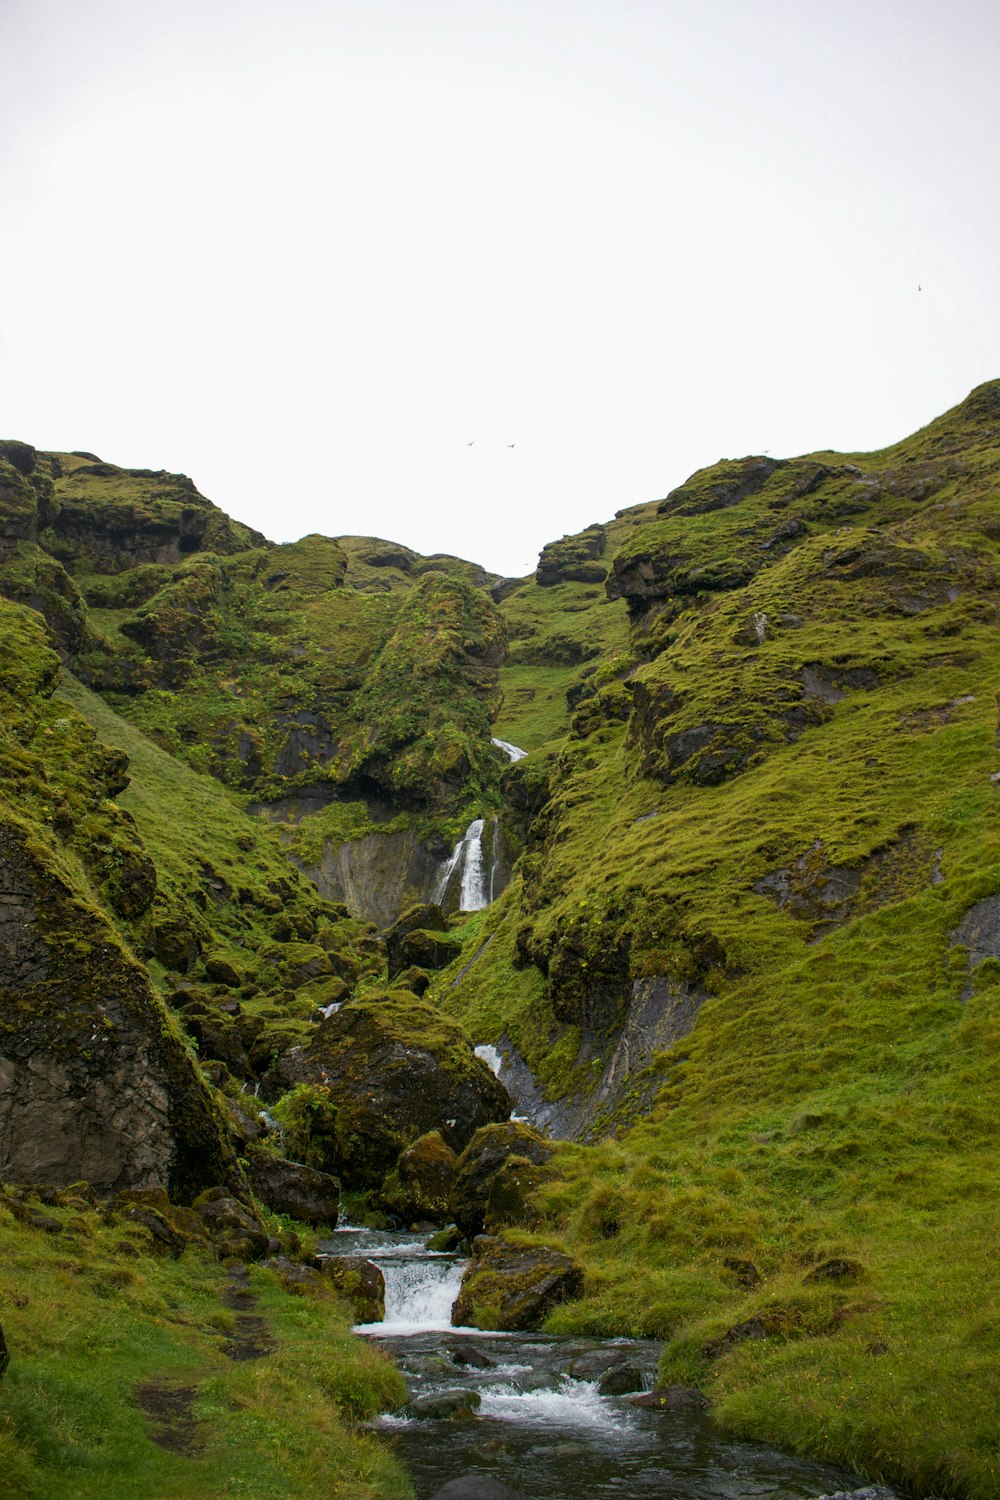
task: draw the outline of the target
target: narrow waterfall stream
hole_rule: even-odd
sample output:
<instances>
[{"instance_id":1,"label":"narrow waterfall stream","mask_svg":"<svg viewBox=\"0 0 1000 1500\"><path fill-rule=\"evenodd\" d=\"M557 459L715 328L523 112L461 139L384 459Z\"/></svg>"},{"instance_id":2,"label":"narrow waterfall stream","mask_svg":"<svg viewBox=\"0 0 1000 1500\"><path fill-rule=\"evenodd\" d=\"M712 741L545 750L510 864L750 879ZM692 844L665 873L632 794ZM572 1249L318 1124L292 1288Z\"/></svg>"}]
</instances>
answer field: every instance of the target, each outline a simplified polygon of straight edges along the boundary
<instances>
[{"instance_id":1,"label":"narrow waterfall stream","mask_svg":"<svg viewBox=\"0 0 1000 1500\"><path fill-rule=\"evenodd\" d=\"M364 1255L381 1267L386 1283L386 1321L359 1325L355 1332L385 1344L403 1373L417 1410L425 1398L462 1390L480 1398L476 1415L470 1418L416 1416L409 1410L380 1419L378 1427L410 1472L418 1500L430 1500L447 1481L462 1475L490 1476L533 1500L805 1500L858 1489L864 1482L851 1473L720 1434L704 1411L692 1408L646 1409L635 1405L636 1392L653 1386L660 1347L653 1341L550 1336L538 1333L498 1334L451 1327L450 1316L465 1262L453 1255L431 1253L414 1233L372 1231L345 1226L321 1244L322 1253ZM629 1394L600 1394L612 1371L630 1371Z\"/></svg>"}]
</instances>

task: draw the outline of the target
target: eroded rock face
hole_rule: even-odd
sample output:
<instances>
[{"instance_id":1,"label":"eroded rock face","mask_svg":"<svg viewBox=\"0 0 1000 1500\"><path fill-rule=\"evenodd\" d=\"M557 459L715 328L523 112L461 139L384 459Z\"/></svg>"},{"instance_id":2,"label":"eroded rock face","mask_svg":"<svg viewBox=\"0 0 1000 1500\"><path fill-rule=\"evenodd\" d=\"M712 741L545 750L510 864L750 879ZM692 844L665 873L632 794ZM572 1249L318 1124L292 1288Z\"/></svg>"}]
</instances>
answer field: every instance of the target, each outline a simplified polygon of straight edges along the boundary
<instances>
[{"instance_id":1,"label":"eroded rock face","mask_svg":"<svg viewBox=\"0 0 1000 1500\"><path fill-rule=\"evenodd\" d=\"M463 1031L407 991L389 991L350 1003L321 1023L309 1048L287 1052L278 1065L288 1085L301 1082L322 1086L335 1112L336 1171L349 1186L362 1188L378 1186L406 1147L429 1131L438 1130L450 1150L461 1150L480 1126L507 1118L511 1109L508 1094L488 1067L475 1054Z\"/></svg>"},{"instance_id":2,"label":"eroded rock face","mask_svg":"<svg viewBox=\"0 0 1000 1500\"><path fill-rule=\"evenodd\" d=\"M187 1202L204 1187L228 1182L239 1195L247 1191L234 1156L224 1141L207 1093L140 967L126 955L109 925L76 897L39 847L13 821L0 825L0 1178L63 1185L85 1178L101 1192L165 1184L176 1201Z\"/></svg>"},{"instance_id":3,"label":"eroded rock face","mask_svg":"<svg viewBox=\"0 0 1000 1500\"><path fill-rule=\"evenodd\" d=\"M474 1241L472 1258L464 1276L460 1293L453 1310L452 1324L508 1331L539 1329L551 1309L559 1302L578 1296L583 1288L583 1272L579 1265L562 1252L547 1246L514 1246L501 1237L480 1236Z\"/></svg>"}]
</instances>

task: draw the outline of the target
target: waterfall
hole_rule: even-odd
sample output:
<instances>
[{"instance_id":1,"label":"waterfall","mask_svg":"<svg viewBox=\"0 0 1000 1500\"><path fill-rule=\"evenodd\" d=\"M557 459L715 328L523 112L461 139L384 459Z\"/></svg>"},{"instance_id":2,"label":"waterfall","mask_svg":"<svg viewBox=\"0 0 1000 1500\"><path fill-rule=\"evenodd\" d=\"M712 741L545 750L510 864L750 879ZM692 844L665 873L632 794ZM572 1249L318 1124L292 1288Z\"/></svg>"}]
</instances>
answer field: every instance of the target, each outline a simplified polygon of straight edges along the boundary
<instances>
[{"instance_id":1,"label":"waterfall","mask_svg":"<svg viewBox=\"0 0 1000 1500\"><path fill-rule=\"evenodd\" d=\"M494 898L499 870L499 824L496 818L491 819L492 853L489 869L487 868L483 837L486 824L484 818L477 818L471 823L439 876L434 894L435 901L443 902L457 872L459 887L458 910L471 912L485 909Z\"/></svg>"},{"instance_id":2,"label":"waterfall","mask_svg":"<svg viewBox=\"0 0 1000 1500\"><path fill-rule=\"evenodd\" d=\"M466 1261L444 1256L402 1260L396 1263L386 1260L380 1262L385 1281L385 1317L380 1332L422 1329L450 1329L453 1303L458 1296Z\"/></svg>"},{"instance_id":3,"label":"waterfall","mask_svg":"<svg viewBox=\"0 0 1000 1500\"><path fill-rule=\"evenodd\" d=\"M493 737L492 744L504 751L511 763L516 762L525 757L528 752L506 741Z\"/></svg>"},{"instance_id":4,"label":"waterfall","mask_svg":"<svg viewBox=\"0 0 1000 1500\"><path fill-rule=\"evenodd\" d=\"M496 1077L500 1078L500 1071L503 1064L503 1059L497 1048L489 1044L482 1044L474 1048L474 1054L487 1064Z\"/></svg>"}]
</instances>

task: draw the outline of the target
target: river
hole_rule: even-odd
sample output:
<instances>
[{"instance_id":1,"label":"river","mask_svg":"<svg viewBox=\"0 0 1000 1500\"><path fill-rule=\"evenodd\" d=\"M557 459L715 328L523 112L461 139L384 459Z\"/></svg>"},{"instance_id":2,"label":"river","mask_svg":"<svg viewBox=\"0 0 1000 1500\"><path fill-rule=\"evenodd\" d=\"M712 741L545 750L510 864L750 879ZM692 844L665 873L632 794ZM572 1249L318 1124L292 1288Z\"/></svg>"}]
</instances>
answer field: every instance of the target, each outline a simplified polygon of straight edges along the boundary
<instances>
[{"instance_id":1,"label":"river","mask_svg":"<svg viewBox=\"0 0 1000 1500\"><path fill-rule=\"evenodd\" d=\"M379 1264L386 1282L385 1321L357 1326L359 1335L379 1340L389 1350L405 1377L413 1399L461 1389L479 1396L478 1412L471 1418L418 1419L404 1413L382 1417L378 1426L412 1476L418 1500L430 1500L444 1483L461 1475L487 1475L536 1500L805 1500L859 1489L865 1482L849 1472L724 1435L701 1409L648 1410L635 1405L636 1391L653 1387L660 1346L654 1341L489 1333L451 1327L450 1316L465 1262L455 1256L429 1253L421 1235L343 1227L319 1247L327 1254L362 1254ZM631 1391L618 1395L600 1394L599 1383L612 1367Z\"/></svg>"}]
</instances>

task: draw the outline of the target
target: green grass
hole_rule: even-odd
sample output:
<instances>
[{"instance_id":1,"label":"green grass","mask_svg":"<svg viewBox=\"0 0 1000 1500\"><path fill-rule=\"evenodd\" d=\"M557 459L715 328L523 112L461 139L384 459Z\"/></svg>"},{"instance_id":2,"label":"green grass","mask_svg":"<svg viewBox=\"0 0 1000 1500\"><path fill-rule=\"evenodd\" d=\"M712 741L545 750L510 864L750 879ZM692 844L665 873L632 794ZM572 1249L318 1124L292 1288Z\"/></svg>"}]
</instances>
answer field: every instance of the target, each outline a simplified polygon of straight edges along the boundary
<instances>
[{"instance_id":1,"label":"green grass","mask_svg":"<svg viewBox=\"0 0 1000 1500\"><path fill-rule=\"evenodd\" d=\"M223 1354L224 1335L233 1329L234 1315L221 1301L226 1272L208 1253L188 1247L178 1261L155 1258L135 1248L127 1232L86 1208L44 1210L65 1224L63 1233L50 1235L21 1226L0 1206L0 1304L12 1361L0 1388L0 1494L25 1500L57 1495L68 1500L96 1500L119 1494L179 1500L217 1494L267 1499L323 1493L349 1500L386 1500L411 1494L407 1480L386 1451L356 1426L382 1408L406 1399L401 1379L384 1357L349 1334L350 1310L335 1300L290 1295L265 1271L252 1269L250 1284L277 1347L266 1359L235 1363ZM192 1388L196 1448L191 1454L169 1453L151 1441L149 1420L136 1403L136 1387Z\"/></svg>"}]
</instances>

